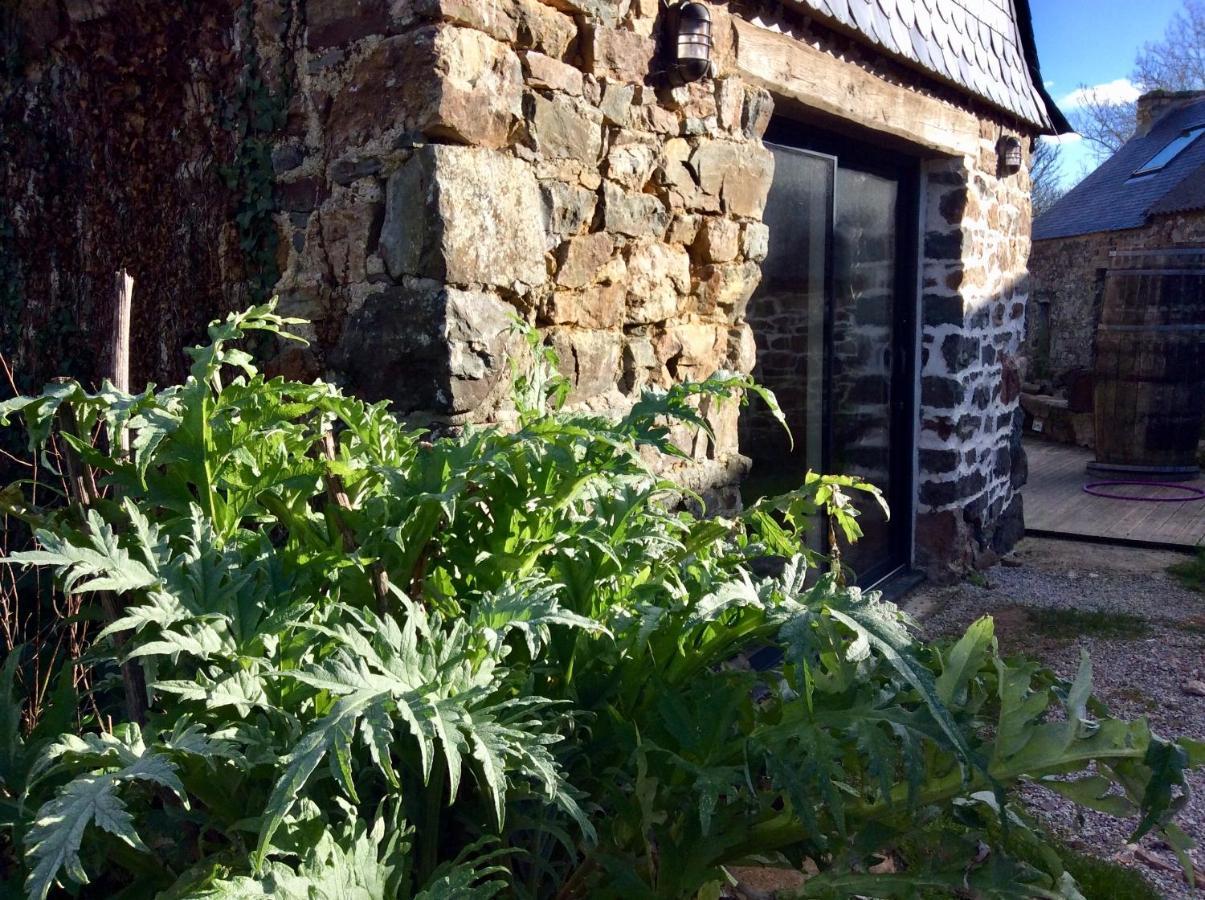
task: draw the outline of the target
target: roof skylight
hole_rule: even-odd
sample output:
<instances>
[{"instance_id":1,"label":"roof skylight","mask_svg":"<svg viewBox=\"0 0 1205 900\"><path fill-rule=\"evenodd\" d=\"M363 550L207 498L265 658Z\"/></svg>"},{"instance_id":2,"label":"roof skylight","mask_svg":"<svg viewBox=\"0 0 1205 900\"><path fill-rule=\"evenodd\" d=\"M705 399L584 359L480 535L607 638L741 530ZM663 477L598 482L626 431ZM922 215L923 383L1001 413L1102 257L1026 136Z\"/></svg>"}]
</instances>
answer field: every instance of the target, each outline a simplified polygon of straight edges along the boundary
<instances>
[{"instance_id":1,"label":"roof skylight","mask_svg":"<svg viewBox=\"0 0 1205 900\"><path fill-rule=\"evenodd\" d=\"M1205 126L1196 126L1186 130L1167 144L1153 157L1145 164L1132 173L1132 177L1140 176L1154 173L1164 168L1193 143L1205 130Z\"/></svg>"}]
</instances>

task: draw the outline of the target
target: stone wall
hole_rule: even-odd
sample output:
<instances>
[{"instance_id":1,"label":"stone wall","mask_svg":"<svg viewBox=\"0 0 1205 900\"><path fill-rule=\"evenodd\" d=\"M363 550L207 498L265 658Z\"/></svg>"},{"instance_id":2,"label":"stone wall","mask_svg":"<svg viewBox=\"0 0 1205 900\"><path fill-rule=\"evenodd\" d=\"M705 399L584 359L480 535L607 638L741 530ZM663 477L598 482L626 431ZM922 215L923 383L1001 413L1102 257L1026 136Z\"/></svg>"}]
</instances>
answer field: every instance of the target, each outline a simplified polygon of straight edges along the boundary
<instances>
[{"instance_id":1,"label":"stone wall","mask_svg":"<svg viewBox=\"0 0 1205 900\"><path fill-rule=\"evenodd\" d=\"M921 423L919 442L920 487L916 537L918 560L935 577L949 576L971 565L985 566L1011 548L1024 532L1021 488L1029 474L1021 441L1023 416L1019 403L1022 374L1021 354L1029 286L1026 265L1030 247L1030 204L1027 172L1005 177L997 174L998 126L984 119L979 155L926 163L922 287Z\"/></svg>"},{"instance_id":2,"label":"stone wall","mask_svg":"<svg viewBox=\"0 0 1205 900\"><path fill-rule=\"evenodd\" d=\"M769 95L728 76L672 91L654 74L656 2L421 0L393 6L310 2L309 37L299 60L295 116L305 123L280 175L282 192L304 199L279 217L287 257L279 287L283 310L314 320L312 357L290 363L334 374L373 399L391 399L402 412L428 414L453 423L505 418L512 352L511 319L516 315L543 329L572 383L572 405L621 411L647 386L706 377L722 368L746 372L753 366L753 340L743 310L758 280L767 235L759 221L772 176L772 159L758 142L770 112ZM734 407L707 410L719 441L692 445L704 481L732 484L739 475Z\"/></svg>"},{"instance_id":3,"label":"stone wall","mask_svg":"<svg viewBox=\"0 0 1205 900\"><path fill-rule=\"evenodd\" d=\"M34 57L4 74L6 109L52 110L57 131L39 137L37 148L63 147L74 180L21 187L19 169L7 167L4 202L21 197L18 252L0 256L22 271L36 315L107 321L109 272L125 263L139 280L136 320L145 362L134 377L175 377L170 365L208 317L258 296L279 293L282 311L312 320L309 349L289 348L270 362L277 373L330 378L417 417L453 423L506 419L516 316L538 327L557 350L577 407L622 411L646 386L753 368L758 346L746 313L768 245L762 213L773 174L772 156L760 143L774 108L845 124L875 141L888 138L924 159L923 363L921 376L919 560L941 576L1005 548L1017 533L1024 466L1016 426L1017 362L1027 289L1024 276L1029 229L1026 175L998 176L996 141L1017 128L970 98L772 1L715 3L716 77L685 88L668 89L655 41L663 11L656 0L207 0L169 22L102 0L40 0L47 29ZM737 441L737 410L731 405L705 409L717 441L679 435L695 464L678 475L697 487L731 488L745 469ZM111 201L83 220L55 214L91 190ZM79 250L42 265L32 250L48 234ZM115 134L127 135L117 176L106 170ZM159 46L161 57L124 61L123 47ZM102 40L117 66L86 56ZM40 336L39 319L25 315L19 328ZM173 74L159 85L151 66Z\"/></svg>"},{"instance_id":4,"label":"stone wall","mask_svg":"<svg viewBox=\"0 0 1205 900\"><path fill-rule=\"evenodd\" d=\"M1112 232L1101 232L1066 238L1034 242L1030 264L1035 312L1030 318L1026 338L1026 355L1030 362L1028 379L1044 383L1055 389L1063 388L1070 373L1093 368L1095 335L1103 299L1104 275L1110 264L1110 253L1114 251L1195 245L1205 242L1205 213L1157 216L1146 228Z\"/></svg>"},{"instance_id":5,"label":"stone wall","mask_svg":"<svg viewBox=\"0 0 1205 900\"><path fill-rule=\"evenodd\" d=\"M247 103L246 77L253 47L251 22L240 15L238 0L212 0L190 4L187 16L170 4L145 0L25 0L0 7L0 351L20 388L27 391L60 374L95 380L103 370L112 315L114 272L126 265L136 276L133 375L136 383L178 381L188 370L181 348L203 337L205 325L220 312L245 305L245 265L234 220L238 205L235 172L247 164L248 145L235 128Z\"/></svg>"},{"instance_id":6,"label":"stone wall","mask_svg":"<svg viewBox=\"0 0 1205 900\"><path fill-rule=\"evenodd\" d=\"M734 24L736 35L735 67L749 80L770 87L777 102L795 116L814 109L840 129L840 118L856 123L851 136L903 149L919 157L921 170L920 346L916 468L918 485L914 542L915 562L937 580L948 580L974 566L989 566L1024 534L1021 490L1029 474L1021 441L1023 415L1019 403L1023 363L1022 348L1029 288L1027 272L1031 227L1028 135L1014 123L935 84L920 82L885 59L810 22L787 16L773 3L748 3ZM1012 175L999 170L999 146L1008 136L1022 137L1026 167ZM856 423L856 403L851 395L843 412ZM849 383L872 384L874 372ZM857 95L860 107L851 110L848 97ZM847 357L859 357L855 347L847 347ZM873 83L861 79L865 72L874 73Z\"/></svg>"}]
</instances>

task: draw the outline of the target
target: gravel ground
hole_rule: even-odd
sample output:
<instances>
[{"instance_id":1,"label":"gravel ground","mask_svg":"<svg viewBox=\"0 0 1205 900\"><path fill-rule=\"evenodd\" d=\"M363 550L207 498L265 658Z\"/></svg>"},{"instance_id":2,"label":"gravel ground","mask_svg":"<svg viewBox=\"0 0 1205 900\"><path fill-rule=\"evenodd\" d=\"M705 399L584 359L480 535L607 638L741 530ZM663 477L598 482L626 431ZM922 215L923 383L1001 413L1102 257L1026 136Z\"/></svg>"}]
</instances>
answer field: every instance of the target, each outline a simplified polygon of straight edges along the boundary
<instances>
[{"instance_id":1,"label":"gravel ground","mask_svg":"<svg viewBox=\"0 0 1205 900\"><path fill-rule=\"evenodd\" d=\"M1042 660L1064 678L1074 677L1082 646L1093 659L1096 691L1115 715L1126 718L1147 717L1156 733L1205 740L1205 698L1190 695L1182 689L1189 680L1205 681L1205 596L1182 588L1165 570L1185 557L1174 553L1032 538L1024 540L1008 563L985 573L986 587L967 583L944 588L922 585L903 602L930 636L955 634L986 613L994 615L1003 651L1022 651ZM1169 900L1201 900L1205 890L1188 886L1170 849L1149 835L1138 848L1127 847L1126 838L1135 823L1087 811L1081 820L1070 802L1037 787L1024 790L1025 802L1058 834L1077 849L1136 868ZM1036 634L1025 609L1041 607L1124 613L1148 620L1151 631L1135 640L1109 640L1091 636ZM1189 777L1194 794L1178 820L1181 827L1201 845L1205 844L1205 772L1198 770ZM1205 869L1204 846L1193 853L1198 870Z\"/></svg>"}]
</instances>

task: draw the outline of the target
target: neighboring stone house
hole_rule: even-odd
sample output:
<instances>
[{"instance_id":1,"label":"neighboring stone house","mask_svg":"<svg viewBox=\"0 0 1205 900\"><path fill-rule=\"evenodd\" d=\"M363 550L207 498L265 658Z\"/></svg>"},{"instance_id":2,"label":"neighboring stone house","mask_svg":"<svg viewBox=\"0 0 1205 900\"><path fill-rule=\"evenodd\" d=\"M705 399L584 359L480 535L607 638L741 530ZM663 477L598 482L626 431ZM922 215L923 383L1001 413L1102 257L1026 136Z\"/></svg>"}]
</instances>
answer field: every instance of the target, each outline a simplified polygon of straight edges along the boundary
<instances>
[{"instance_id":1,"label":"neighboring stone house","mask_svg":"<svg viewBox=\"0 0 1205 900\"><path fill-rule=\"evenodd\" d=\"M1135 136L1035 222L1031 261L1032 285L1027 341L1031 381L1048 395L1052 392L1079 394L1072 404L1087 422L1091 417L1091 373L1106 272L1112 251L1205 245L1205 139L1205 92L1155 92L1139 98ZM1079 429L1078 442L1091 443L1090 432Z\"/></svg>"},{"instance_id":2,"label":"neighboring stone house","mask_svg":"<svg viewBox=\"0 0 1205 900\"><path fill-rule=\"evenodd\" d=\"M622 411L647 387L729 370L754 373L780 395L795 436L794 453L756 408L707 407L717 439L691 441L692 464L674 473L726 503L751 465L754 484L789 486L807 466L865 474L885 489L895 513L890 523L867 514L867 538L852 558L866 582L914 564L943 579L1008 550L1023 531L1020 487L1026 476L1018 403L1030 240L1029 141L1067 126L1042 89L1026 0L736 0L713 3L713 76L678 88L670 85L668 11L659 0L212 0L175 12L148 0L39 0L10 11L0 38L18 48L0 84L7 133L0 194L11 232L0 262L25 292L21 314L6 321L3 336L23 375L73 363L72 348L99 344L112 268L127 264L138 280L136 377L174 377L178 348L208 315L274 290L284 311L312 319L312 347L276 358L279 371L336 379L407 414L457 423L506 418L515 313L539 327L558 351L577 406Z\"/></svg>"}]
</instances>

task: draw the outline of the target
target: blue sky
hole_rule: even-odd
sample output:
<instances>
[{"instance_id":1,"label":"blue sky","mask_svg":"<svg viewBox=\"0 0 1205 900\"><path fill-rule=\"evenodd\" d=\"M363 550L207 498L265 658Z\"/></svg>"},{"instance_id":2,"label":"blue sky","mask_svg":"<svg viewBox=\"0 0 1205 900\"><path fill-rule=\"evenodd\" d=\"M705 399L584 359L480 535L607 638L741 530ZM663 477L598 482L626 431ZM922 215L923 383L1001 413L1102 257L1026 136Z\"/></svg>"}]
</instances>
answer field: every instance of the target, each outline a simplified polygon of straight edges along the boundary
<instances>
[{"instance_id":1,"label":"blue sky","mask_svg":"<svg viewBox=\"0 0 1205 900\"><path fill-rule=\"evenodd\" d=\"M1119 99L1131 99L1136 93L1129 81L1136 54L1144 43L1161 38L1172 17L1182 6L1182 0L1030 0L1042 73L1051 94L1069 117L1073 115L1077 90L1083 85ZM1097 165L1093 152L1082 142L1066 139L1060 146L1063 176L1067 184L1072 184Z\"/></svg>"}]
</instances>

